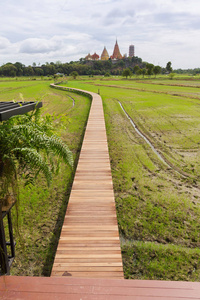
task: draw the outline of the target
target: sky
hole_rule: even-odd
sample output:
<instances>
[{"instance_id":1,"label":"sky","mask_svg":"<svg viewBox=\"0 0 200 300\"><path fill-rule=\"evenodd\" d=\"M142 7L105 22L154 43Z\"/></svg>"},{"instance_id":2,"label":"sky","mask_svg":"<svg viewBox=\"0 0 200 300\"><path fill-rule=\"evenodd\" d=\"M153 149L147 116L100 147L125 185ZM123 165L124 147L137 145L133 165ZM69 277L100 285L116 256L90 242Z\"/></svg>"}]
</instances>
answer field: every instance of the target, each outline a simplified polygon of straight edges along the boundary
<instances>
[{"instance_id":1,"label":"sky","mask_svg":"<svg viewBox=\"0 0 200 300\"><path fill-rule=\"evenodd\" d=\"M93 0L4 0L0 0L0 18L1 22L0 31L0 66L8 62L20 62L26 65L39 64L59 61L63 63L78 60L85 57L88 53L92 54L96 52L100 56L105 45L108 52L111 56L117 39L121 54L128 54L130 45L135 45L135 55L139 57L144 61L165 67L170 60L174 69L200 68L200 0Z\"/></svg>"}]
</instances>

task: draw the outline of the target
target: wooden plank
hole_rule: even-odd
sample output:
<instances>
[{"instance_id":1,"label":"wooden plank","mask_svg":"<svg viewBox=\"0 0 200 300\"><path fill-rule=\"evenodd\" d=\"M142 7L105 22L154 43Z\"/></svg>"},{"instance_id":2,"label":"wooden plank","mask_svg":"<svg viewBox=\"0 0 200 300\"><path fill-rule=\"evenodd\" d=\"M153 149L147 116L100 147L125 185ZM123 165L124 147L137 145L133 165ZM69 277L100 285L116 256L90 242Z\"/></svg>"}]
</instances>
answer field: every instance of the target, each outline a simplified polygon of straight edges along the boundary
<instances>
[{"instance_id":1,"label":"wooden plank","mask_svg":"<svg viewBox=\"0 0 200 300\"><path fill-rule=\"evenodd\" d=\"M92 227L88 224L77 224L76 226L72 225L67 225L66 223L68 222L65 222L63 226L63 231L67 231L71 232L76 231L83 232L87 231L92 232L102 232L106 231L111 232L113 231L116 232L116 228L118 228L118 226L116 225L105 225L99 224L101 225L95 225Z\"/></svg>"},{"instance_id":2,"label":"wooden plank","mask_svg":"<svg viewBox=\"0 0 200 300\"><path fill-rule=\"evenodd\" d=\"M113 266L118 267L123 265L119 262L100 262L102 263L98 262L89 263L85 262L78 262L80 263L72 262L65 263L61 262L63 263L55 263L55 266L60 266L64 267L73 266L91 266L104 267Z\"/></svg>"},{"instance_id":3,"label":"wooden plank","mask_svg":"<svg viewBox=\"0 0 200 300\"><path fill-rule=\"evenodd\" d=\"M94 258L101 257L120 257L120 253L121 254L119 250L111 250L113 251L102 250L101 252L98 250L82 250L76 249L78 250L73 250L73 252L70 250L67 249L63 250L58 250L56 254L56 257L70 257L68 258L77 257L81 257L79 258L88 257L96 257ZM102 254L99 254L100 253Z\"/></svg>"},{"instance_id":4,"label":"wooden plank","mask_svg":"<svg viewBox=\"0 0 200 300\"><path fill-rule=\"evenodd\" d=\"M68 272L67 270L65 271L54 271L53 269L52 274L52 276L71 276L79 278L79 277L84 278L86 277L91 278L89 277L96 278L110 278L117 277L121 279L123 275L123 272L106 271L102 272L96 271L98 272L92 271L86 271Z\"/></svg>"},{"instance_id":5,"label":"wooden plank","mask_svg":"<svg viewBox=\"0 0 200 300\"><path fill-rule=\"evenodd\" d=\"M112 247L116 247L120 246L118 242L114 241L110 242L108 240L106 244L106 241L59 241L59 247L77 247L77 248L82 247Z\"/></svg>"},{"instance_id":6,"label":"wooden plank","mask_svg":"<svg viewBox=\"0 0 200 300\"><path fill-rule=\"evenodd\" d=\"M95 266L88 265L82 266L78 265L74 266L68 265L59 264L54 266L54 272L65 272L66 270L69 272L121 272L121 266L99 266L93 265Z\"/></svg>"},{"instance_id":7,"label":"wooden plank","mask_svg":"<svg viewBox=\"0 0 200 300\"><path fill-rule=\"evenodd\" d=\"M91 240L92 239L88 240L74 239L75 240L69 239L71 240L61 239L59 241L59 245L62 244L75 244L79 245L77 244L92 245L90 244L99 245L97 246L102 245L100 246L105 245L112 245L110 246L115 245L120 245L119 241L116 237L116 239L106 239L108 240L104 239L105 240L101 239L97 240L98 239L94 240L95 239Z\"/></svg>"},{"instance_id":8,"label":"wooden plank","mask_svg":"<svg viewBox=\"0 0 200 300\"><path fill-rule=\"evenodd\" d=\"M114 232L106 232L108 231L100 232L85 232L75 231L71 232L67 231L62 231L62 235L66 237L67 236L75 236L88 237L92 238L93 237L104 237L106 235L108 237L119 237L118 233Z\"/></svg>"},{"instance_id":9,"label":"wooden plank","mask_svg":"<svg viewBox=\"0 0 200 300\"><path fill-rule=\"evenodd\" d=\"M81 234L81 236L86 236L88 234L91 236L89 237L96 236L93 234L97 234L97 236L107 235L110 236L118 236L118 233L114 231L95 231L91 229L87 229L89 230L87 232L80 230L75 227L74 230L68 230L66 229L61 232L66 236L67 235L72 235Z\"/></svg>"},{"instance_id":10,"label":"wooden plank","mask_svg":"<svg viewBox=\"0 0 200 300\"><path fill-rule=\"evenodd\" d=\"M153 300L157 299L162 300L178 300L182 299L187 300L195 300L199 299L200 291L200 283L188 282L151 281L137 280L121 280L117 279L120 274L116 273L116 279L112 280L106 277L108 273L101 272L97 272L98 279L92 279L86 278L87 274L83 272L83 278L75 278L79 273L61 272L57 272L54 277L49 278L6 276L0 277L0 299L8 300L12 299L25 300L65 300L63 299L72 300L120 300L131 300L135 299L142 300ZM100 277L99 273L101 273L106 279Z\"/></svg>"},{"instance_id":11,"label":"wooden plank","mask_svg":"<svg viewBox=\"0 0 200 300\"><path fill-rule=\"evenodd\" d=\"M99 258L90 258L86 257L88 258L79 258L77 262L77 258L57 258L55 265L59 264L58 263L62 264L75 263L84 263L88 265L90 265L90 263L95 263L95 264L100 262L102 265L102 263L106 265L107 265L107 263L113 264L111 263L120 263L122 266L121 258L111 258L113 259L108 258L104 258L104 259L100 261Z\"/></svg>"},{"instance_id":12,"label":"wooden plank","mask_svg":"<svg viewBox=\"0 0 200 300\"><path fill-rule=\"evenodd\" d=\"M82 216L83 214L86 215L90 215L90 216L94 215L94 211L89 211L89 205L87 211L85 208L84 211L80 210L76 210L74 213L77 215L75 216ZM113 210L106 211L108 210L106 209L105 209L100 211L96 210L95 211L95 215L101 215L103 212L104 216L106 216L113 215L111 214L116 212ZM70 216L70 211L72 211L68 209L67 211L67 215L69 214ZM116 228L115 229L116 231Z\"/></svg>"},{"instance_id":13,"label":"wooden plank","mask_svg":"<svg viewBox=\"0 0 200 300\"><path fill-rule=\"evenodd\" d=\"M73 236L62 236L61 234L60 240L63 241L96 241L94 242L99 241L114 241L112 240L118 241L119 239L119 237L117 236L113 237L109 237L105 236L103 238L101 237L85 237L79 236L81 237Z\"/></svg>"}]
</instances>

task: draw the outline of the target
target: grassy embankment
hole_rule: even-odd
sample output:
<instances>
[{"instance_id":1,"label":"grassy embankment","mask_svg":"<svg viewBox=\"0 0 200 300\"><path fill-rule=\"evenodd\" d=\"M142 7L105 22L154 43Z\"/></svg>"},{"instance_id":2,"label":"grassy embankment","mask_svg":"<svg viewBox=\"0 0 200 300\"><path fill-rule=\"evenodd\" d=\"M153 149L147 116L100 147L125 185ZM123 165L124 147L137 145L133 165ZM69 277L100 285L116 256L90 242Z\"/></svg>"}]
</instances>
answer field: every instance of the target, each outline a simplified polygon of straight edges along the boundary
<instances>
[{"instance_id":1,"label":"grassy embankment","mask_svg":"<svg viewBox=\"0 0 200 300\"><path fill-rule=\"evenodd\" d=\"M59 235L68 201L71 186L74 172L64 165L62 165L59 175L54 177L51 187L47 188L44 178L39 178L36 185L31 188L23 188L23 182L20 183L20 202L18 206L18 217L19 233L16 232L17 226L15 221L14 223L15 235L17 243L16 248L16 257L11 269L11 275L50 276L51 269ZM0 82L0 101L4 101L21 100L22 96L26 101L37 100L42 100L43 104L42 113L46 113L53 114L54 126L57 134L65 141L73 153L75 161L77 161L89 110L90 102L88 98L72 93L60 91L49 87L50 82L38 80L36 81L8 81ZM73 98L76 102L73 108Z\"/></svg>"},{"instance_id":2,"label":"grassy embankment","mask_svg":"<svg viewBox=\"0 0 200 300\"><path fill-rule=\"evenodd\" d=\"M200 142L200 90L193 86L199 86L199 81L189 82L156 80L155 82L139 80L91 80L87 81L75 81L68 83L72 86L98 92L98 88L103 99L112 169L119 227L120 230L125 278L144 279L187 280L200 281L200 185L199 181L200 175L200 168L199 164L200 154L199 148ZM171 168L162 163L146 142L136 132L122 110L117 100L119 100L129 115L134 121L138 127L148 138L156 148L170 164ZM173 82L177 86L168 86Z\"/></svg>"}]
</instances>

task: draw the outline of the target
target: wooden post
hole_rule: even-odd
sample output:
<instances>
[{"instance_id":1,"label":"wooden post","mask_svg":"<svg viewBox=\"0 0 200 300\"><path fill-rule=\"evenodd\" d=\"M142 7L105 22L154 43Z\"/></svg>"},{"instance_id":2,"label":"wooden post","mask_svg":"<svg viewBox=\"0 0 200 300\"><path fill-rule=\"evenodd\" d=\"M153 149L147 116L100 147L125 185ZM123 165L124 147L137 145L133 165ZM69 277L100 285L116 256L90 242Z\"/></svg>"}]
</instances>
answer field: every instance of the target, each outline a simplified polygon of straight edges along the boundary
<instances>
[{"instance_id":1,"label":"wooden post","mask_svg":"<svg viewBox=\"0 0 200 300\"><path fill-rule=\"evenodd\" d=\"M12 222L11 217L11 211L9 211L7 216L8 218L9 234L10 240L11 254L11 258L13 258L14 260L15 254L15 244L13 236Z\"/></svg>"},{"instance_id":2,"label":"wooden post","mask_svg":"<svg viewBox=\"0 0 200 300\"><path fill-rule=\"evenodd\" d=\"M0 257L1 271L2 275L5 274L9 275L9 265L7 251L5 236L4 226L3 222L2 209L2 203L0 200Z\"/></svg>"}]
</instances>

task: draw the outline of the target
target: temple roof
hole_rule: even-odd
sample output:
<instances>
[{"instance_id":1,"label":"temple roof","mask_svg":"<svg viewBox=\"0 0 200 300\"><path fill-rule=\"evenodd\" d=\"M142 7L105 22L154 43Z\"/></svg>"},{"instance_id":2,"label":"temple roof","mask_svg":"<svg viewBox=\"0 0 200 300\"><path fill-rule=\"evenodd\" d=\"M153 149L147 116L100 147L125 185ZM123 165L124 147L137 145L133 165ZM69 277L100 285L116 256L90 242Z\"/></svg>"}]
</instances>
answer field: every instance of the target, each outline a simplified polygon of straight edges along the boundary
<instances>
[{"instance_id":1,"label":"temple roof","mask_svg":"<svg viewBox=\"0 0 200 300\"><path fill-rule=\"evenodd\" d=\"M99 59L99 55L97 53L96 55L96 51L92 56L93 61L94 60L98 60Z\"/></svg>"},{"instance_id":2,"label":"temple roof","mask_svg":"<svg viewBox=\"0 0 200 300\"><path fill-rule=\"evenodd\" d=\"M113 55L112 54L111 59L122 59L122 55L121 55L117 41L116 39L116 43L114 48Z\"/></svg>"},{"instance_id":3,"label":"temple roof","mask_svg":"<svg viewBox=\"0 0 200 300\"><path fill-rule=\"evenodd\" d=\"M85 60L92 60L92 55L91 57L90 52L85 58Z\"/></svg>"},{"instance_id":4,"label":"temple roof","mask_svg":"<svg viewBox=\"0 0 200 300\"><path fill-rule=\"evenodd\" d=\"M101 60L108 60L109 59L109 55L105 46L104 49L101 55Z\"/></svg>"}]
</instances>

